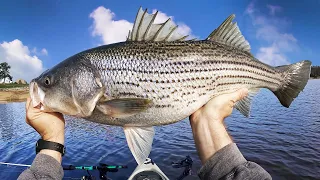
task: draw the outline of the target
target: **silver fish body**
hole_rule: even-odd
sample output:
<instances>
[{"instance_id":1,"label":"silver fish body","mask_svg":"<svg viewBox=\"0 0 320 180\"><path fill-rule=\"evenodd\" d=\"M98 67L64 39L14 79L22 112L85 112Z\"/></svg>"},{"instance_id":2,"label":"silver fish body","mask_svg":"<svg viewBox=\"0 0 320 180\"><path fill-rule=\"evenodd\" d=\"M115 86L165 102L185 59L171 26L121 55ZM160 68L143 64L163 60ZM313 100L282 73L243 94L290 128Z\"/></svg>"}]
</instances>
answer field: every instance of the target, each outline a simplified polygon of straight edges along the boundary
<instances>
[{"instance_id":1,"label":"silver fish body","mask_svg":"<svg viewBox=\"0 0 320 180\"><path fill-rule=\"evenodd\" d=\"M125 42L110 46L108 45L92 49L78 55L81 56L92 64L100 74L102 83L106 87L105 96L115 99L128 98L143 98L152 100L152 105L145 111L127 118L117 118L107 117L99 111L95 111L91 117L87 117L92 121L102 123L122 126L126 125L139 126L150 126L174 123L187 117L206 103L213 97L221 94L231 92L244 87L249 89L254 88L267 88L273 91L277 90L281 86L281 82L284 81L284 72L278 70L272 67L254 59L250 54L212 41L184 41L180 42Z\"/></svg>"},{"instance_id":2,"label":"silver fish body","mask_svg":"<svg viewBox=\"0 0 320 180\"><path fill-rule=\"evenodd\" d=\"M241 88L249 88L249 96L235 104L235 108L239 110L244 116L249 116L251 99L260 88L267 88L275 94L283 106L289 107L292 102L304 88L310 76L311 62L307 60L289 65L274 67L265 64L254 58L250 51L250 46L241 33L236 23L232 22L235 16L231 15L215 30L204 40L183 40L187 37L176 33L177 26L169 19L163 24L153 24L156 14L150 14L140 8L132 30L128 35L127 41L98 47L81 52L63 61L51 69L44 72L30 83L30 90L33 106L40 106L42 111L49 112L56 112L79 117L95 122L123 127L129 147L138 164L142 164L149 154L151 150L154 133L153 126L169 124L185 119L215 96L235 91Z\"/></svg>"}]
</instances>

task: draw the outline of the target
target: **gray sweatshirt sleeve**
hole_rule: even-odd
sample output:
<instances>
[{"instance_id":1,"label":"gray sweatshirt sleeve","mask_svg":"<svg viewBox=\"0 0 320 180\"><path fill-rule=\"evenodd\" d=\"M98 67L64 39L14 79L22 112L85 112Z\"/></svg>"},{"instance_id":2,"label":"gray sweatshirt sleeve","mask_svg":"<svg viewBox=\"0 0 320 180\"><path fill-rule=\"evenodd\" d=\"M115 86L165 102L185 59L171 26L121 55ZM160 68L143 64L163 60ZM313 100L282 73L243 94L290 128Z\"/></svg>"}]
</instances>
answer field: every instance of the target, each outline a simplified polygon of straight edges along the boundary
<instances>
[{"instance_id":1,"label":"gray sweatshirt sleeve","mask_svg":"<svg viewBox=\"0 0 320 180\"><path fill-rule=\"evenodd\" d=\"M45 154L37 154L30 168L27 169L23 172L22 172L18 178L18 180L60 180L64 177L64 173L63 169L61 165L57 160L50 156Z\"/></svg>"},{"instance_id":2,"label":"gray sweatshirt sleeve","mask_svg":"<svg viewBox=\"0 0 320 180\"><path fill-rule=\"evenodd\" d=\"M256 163L247 161L243 156L239 150L235 143L233 143L226 146L218 151L203 165L199 171L199 175L200 179L209 180L220 179L231 180L254 179L264 180L267 179L272 179L269 173Z\"/></svg>"}]
</instances>

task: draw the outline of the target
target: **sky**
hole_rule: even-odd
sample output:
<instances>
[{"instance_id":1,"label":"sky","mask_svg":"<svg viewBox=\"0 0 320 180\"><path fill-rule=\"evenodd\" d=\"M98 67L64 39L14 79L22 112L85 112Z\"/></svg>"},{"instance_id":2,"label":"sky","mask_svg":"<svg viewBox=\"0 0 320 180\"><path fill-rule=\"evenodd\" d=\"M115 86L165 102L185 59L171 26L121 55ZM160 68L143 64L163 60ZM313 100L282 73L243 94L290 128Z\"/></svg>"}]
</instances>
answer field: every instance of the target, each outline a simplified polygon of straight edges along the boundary
<instances>
[{"instance_id":1,"label":"sky","mask_svg":"<svg viewBox=\"0 0 320 180\"><path fill-rule=\"evenodd\" d=\"M27 0L23 1L11 0L9 1L0 1L0 62L8 62L11 67L11 74L14 80L21 78L29 81L39 75L45 70L50 68L69 57L84 50L101 45L124 41L129 31L132 27L139 7L148 8L149 13L160 11L155 22L160 23L171 17L179 27L178 31L183 34L188 34L199 39L204 39L231 14L236 14L235 19L242 33L251 46L251 51L254 56L265 63L275 66L293 63L303 60L311 60L314 65L320 65L318 54L320 50L320 10L320 0L311 0L303 2L298 0L289 1L283 0L258 0L254 1L250 0L235 1L226 0L190 1L181 0L143 1L124 1L120 0L112 1L93 0L89 1L75 0L52 0L48 1L36 0Z\"/></svg>"}]
</instances>

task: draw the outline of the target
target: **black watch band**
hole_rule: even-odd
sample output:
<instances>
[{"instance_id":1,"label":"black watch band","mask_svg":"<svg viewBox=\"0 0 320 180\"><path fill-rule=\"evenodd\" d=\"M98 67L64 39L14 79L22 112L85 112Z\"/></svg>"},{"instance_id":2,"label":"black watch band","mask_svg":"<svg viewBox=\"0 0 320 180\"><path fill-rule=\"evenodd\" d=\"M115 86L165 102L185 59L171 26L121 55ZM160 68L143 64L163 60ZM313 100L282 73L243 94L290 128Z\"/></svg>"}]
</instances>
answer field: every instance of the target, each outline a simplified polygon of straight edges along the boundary
<instances>
[{"instance_id":1,"label":"black watch band","mask_svg":"<svg viewBox=\"0 0 320 180\"><path fill-rule=\"evenodd\" d=\"M43 149L47 149L57 151L61 153L62 155L63 157L65 153L65 149L64 145L63 145L59 143L48 141L42 140L44 139L39 139L36 144L36 153L38 153Z\"/></svg>"}]
</instances>

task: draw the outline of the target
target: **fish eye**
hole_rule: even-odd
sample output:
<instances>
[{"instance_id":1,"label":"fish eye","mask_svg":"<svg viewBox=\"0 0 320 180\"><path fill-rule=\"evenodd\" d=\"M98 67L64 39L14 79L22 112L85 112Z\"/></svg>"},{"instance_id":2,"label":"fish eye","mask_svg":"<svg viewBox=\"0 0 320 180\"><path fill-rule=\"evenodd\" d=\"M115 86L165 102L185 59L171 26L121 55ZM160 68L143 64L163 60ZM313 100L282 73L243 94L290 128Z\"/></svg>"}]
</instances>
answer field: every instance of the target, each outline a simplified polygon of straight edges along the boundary
<instances>
[{"instance_id":1,"label":"fish eye","mask_svg":"<svg viewBox=\"0 0 320 180\"><path fill-rule=\"evenodd\" d=\"M47 76L46 78L45 76L44 83L47 87L48 86L51 84L51 81L49 77Z\"/></svg>"}]
</instances>

